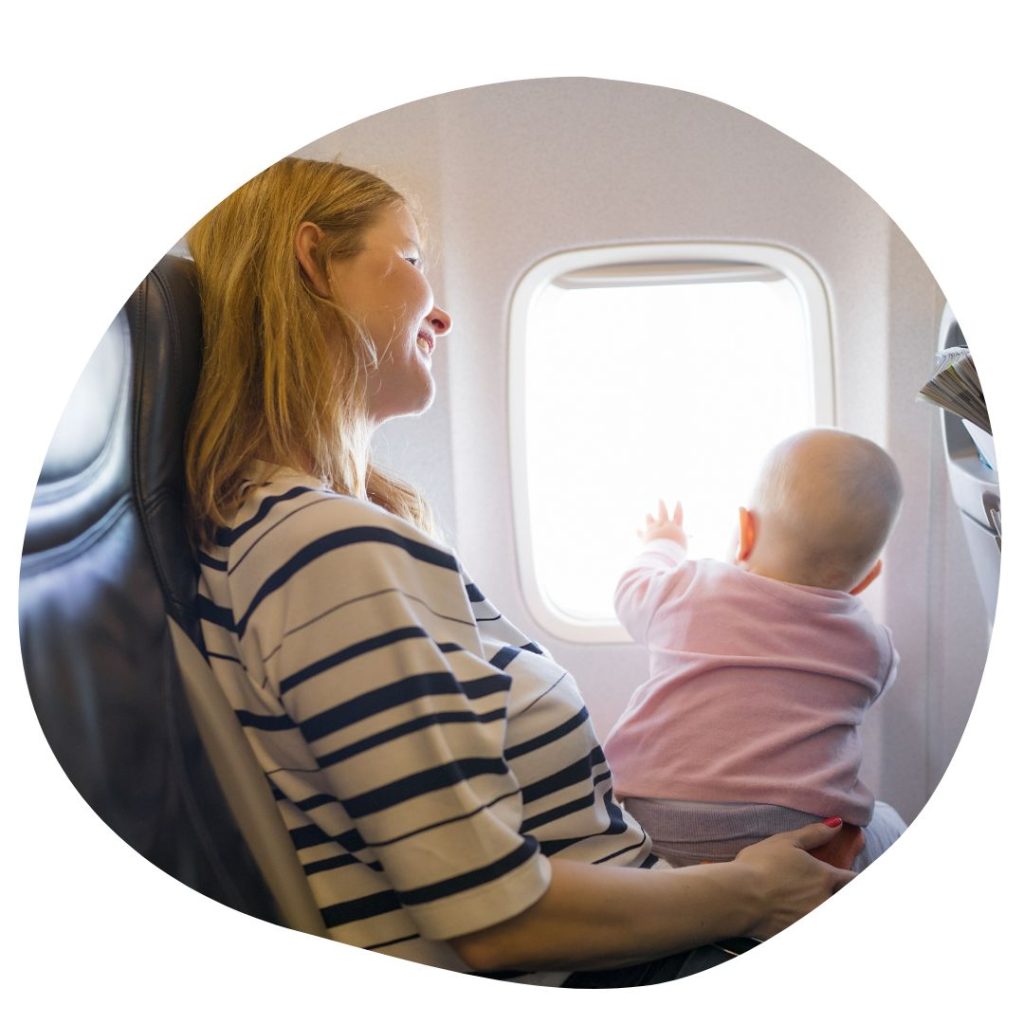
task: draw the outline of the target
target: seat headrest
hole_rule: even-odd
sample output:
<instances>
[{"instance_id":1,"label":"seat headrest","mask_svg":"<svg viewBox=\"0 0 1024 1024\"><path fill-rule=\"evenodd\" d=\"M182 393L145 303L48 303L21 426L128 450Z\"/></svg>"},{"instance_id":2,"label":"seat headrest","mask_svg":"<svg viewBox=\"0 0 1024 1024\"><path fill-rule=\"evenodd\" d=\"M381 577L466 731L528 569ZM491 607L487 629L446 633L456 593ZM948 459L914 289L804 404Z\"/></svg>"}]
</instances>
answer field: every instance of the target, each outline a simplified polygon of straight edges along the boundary
<instances>
[{"instance_id":1,"label":"seat headrest","mask_svg":"<svg viewBox=\"0 0 1024 1024\"><path fill-rule=\"evenodd\" d=\"M96 526L128 492L130 485L127 420L127 406L130 396L132 363L126 313L122 310L102 339L83 372L55 432L41 472L26 532L24 554L33 555L53 550Z\"/></svg>"},{"instance_id":2,"label":"seat headrest","mask_svg":"<svg viewBox=\"0 0 1024 1024\"><path fill-rule=\"evenodd\" d=\"M19 606L23 658L31 696L46 738L71 781L94 810L119 836L162 869L216 900L274 921L273 901L226 804L197 731L184 688L167 616L174 619L201 652L202 646L194 609L198 566L187 538L184 519L183 439L199 376L202 345L200 306L192 263L166 256L139 287L109 329L86 368L56 432L41 474L26 533Z\"/></svg>"},{"instance_id":3,"label":"seat headrest","mask_svg":"<svg viewBox=\"0 0 1024 1024\"><path fill-rule=\"evenodd\" d=\"M182 257L167 256L156 266L116 318L87 365L58 426L44 463L26 532L24 553L31 556L55 549L95 527L122 502L134 498L169 612L198 645L199 631L194 612L195 580L194 559L184 527L183 458L182 443L201 368L201 310L193 264ZM129 417L125 404L135 402Z\"/></svg>"}]
</instances>

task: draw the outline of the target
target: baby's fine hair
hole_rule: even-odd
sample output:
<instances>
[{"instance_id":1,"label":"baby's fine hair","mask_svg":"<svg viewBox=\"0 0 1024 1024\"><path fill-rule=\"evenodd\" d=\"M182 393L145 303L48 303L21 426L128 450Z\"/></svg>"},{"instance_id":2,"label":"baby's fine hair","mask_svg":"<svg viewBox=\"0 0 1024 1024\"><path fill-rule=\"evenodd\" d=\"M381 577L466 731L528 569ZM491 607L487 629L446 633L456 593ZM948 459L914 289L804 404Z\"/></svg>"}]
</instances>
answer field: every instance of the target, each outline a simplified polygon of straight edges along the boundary
<instances>
[{"instance_id":1,"label":"baby's fine hair","mask_svg":"<svg viewBox=\"0 0 1024 1024\"><path fill-rule=\"evenodd\" d=\"M902 503L903 489L897 467L890 455L873 441L842 431L822 428L804 431L780 442L767 456L750 503L761 524L759 542L783 549L793 583L847 591L856 586L875 563L890 534Z\"/></svg>"}]
</instances>

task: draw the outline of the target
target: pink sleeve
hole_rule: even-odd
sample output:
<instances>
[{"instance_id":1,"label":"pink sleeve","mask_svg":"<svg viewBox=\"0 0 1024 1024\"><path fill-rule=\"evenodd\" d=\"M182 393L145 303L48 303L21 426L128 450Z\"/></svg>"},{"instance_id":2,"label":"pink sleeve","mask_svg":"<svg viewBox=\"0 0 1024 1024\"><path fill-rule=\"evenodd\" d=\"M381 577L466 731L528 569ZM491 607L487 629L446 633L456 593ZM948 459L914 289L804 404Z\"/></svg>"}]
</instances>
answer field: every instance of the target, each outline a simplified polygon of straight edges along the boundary
<instances>
[{"instance_id":1,"label":"pink sleeve","mask_svg":"<svg viewBox=\"0 0 1024 1024\"><path fill-rule=\"evenodd\" d=\"M631 566L620 579L616 588L614 599L615 610L619 620L636 642L645 644L651 623L657 610L678 579L677 569L685 560L686 549L674 541L660 538L647 544Z\"/></svg>"},{"instance_id":2,"label":"pink sleeve","mask_svg":"<svg viewBox=\"0 0 1024 1024\"><path fill-rule=\"evenodd\" d=\"M887 691L895 680L900 662L900 657L894 645L891 630L886 626L880 626L885 643L888 651L889 659L888 669L881 678L881 685L876 700Z\"/></svg>"}]
</instances>

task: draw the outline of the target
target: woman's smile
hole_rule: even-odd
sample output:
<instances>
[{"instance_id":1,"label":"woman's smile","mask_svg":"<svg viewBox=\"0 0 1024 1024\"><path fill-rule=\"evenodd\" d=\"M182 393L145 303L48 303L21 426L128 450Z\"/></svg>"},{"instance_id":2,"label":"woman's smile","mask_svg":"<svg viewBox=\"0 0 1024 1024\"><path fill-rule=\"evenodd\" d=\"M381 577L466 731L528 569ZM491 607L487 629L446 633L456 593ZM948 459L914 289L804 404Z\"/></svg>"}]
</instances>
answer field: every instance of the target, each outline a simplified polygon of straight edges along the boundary
<instances>
[{"instance_id":1,"label":"woman's smile","mask_svg":"<svg viewBox=\"0 0 1024 1024\"><path fill-rule=\"evenodd\" d=\"M393 417L419 413L428 408L434 398L434 384L430 370L436 340L450 331L451 319L445 311L434 304L434 295L421 267L419 231L413 218L405 206L388 207L365 232L362 251L335 264L332 275L332 292L336 303L350 313L372 343L378 360L367 376L368 413L375 424Z\"/></svg>"},{"instance_id":2,"label":"woman's smile","mask_svg":"<svg viewBox=\"0 0 1024 1024\"><path fill-rule=\"evenodd\" d=\"M421 351L425 353L429 358L435 346L435 339L433 333L425 330L421 329L417 336L417 344Z\"/></svg>"}]
</instances>

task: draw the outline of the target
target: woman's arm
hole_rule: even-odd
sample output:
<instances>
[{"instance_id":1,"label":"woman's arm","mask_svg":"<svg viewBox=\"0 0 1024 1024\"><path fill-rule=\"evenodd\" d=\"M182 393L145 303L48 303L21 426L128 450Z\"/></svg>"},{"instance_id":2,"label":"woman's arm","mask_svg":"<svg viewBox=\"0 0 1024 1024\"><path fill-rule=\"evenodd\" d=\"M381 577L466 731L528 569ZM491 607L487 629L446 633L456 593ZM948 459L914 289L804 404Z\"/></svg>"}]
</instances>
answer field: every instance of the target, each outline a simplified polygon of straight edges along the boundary
<instances>
[{"instance_id":1,"label":"woman's arm","mask_svg":"<svg viewBox=\"0 0 1024 1024\"><path fill-rule=\"evenodd\" d=\"M450 940L460 955L473 970L599 969L640 962L740 934L766 939L813 909L854 875L821 863L803 851L822 845L835 835L835 829L822 823L773 837L744 850L734 862L663 871L590 865L560 860L551 861L552 883L542 898L525 912L495 926Z\"/></svg>"},{"instance_id":2,"label":"woman's arm","mask_svg":"<svg viewBox=\"0 0 1024 1024\"><path fill-rule=\"evenodd\" d=\"M250 714L249 728L266 730L275 744L293 737L299 744L287 756L318 768L316 839L325 847L320 862L338 859L330 909L345 926L357 922L368 894L378 902L376 926L388 915L386 938L406 936L413 930L426 939L447 940L475 968L597 966L631 962L738 934L769 935L816 905L847 877L782 842L743 863L677 871L585 865L541 856L534 835L521 833L523 800L519 781L504 757L509 677L484 655L468 591L454 558L405 525L358 503L311 491L287 501L280 497L256 528L244 533L231 582L236 632L249 655L248 675L281 702L284 715ZM826 841L830 830L802 841L806 847ZM334 858L341 838L348 853ZM797 895L798 879L812 895Z\"/></svg>"}]
</instances>

